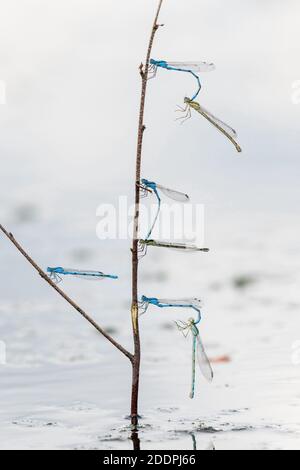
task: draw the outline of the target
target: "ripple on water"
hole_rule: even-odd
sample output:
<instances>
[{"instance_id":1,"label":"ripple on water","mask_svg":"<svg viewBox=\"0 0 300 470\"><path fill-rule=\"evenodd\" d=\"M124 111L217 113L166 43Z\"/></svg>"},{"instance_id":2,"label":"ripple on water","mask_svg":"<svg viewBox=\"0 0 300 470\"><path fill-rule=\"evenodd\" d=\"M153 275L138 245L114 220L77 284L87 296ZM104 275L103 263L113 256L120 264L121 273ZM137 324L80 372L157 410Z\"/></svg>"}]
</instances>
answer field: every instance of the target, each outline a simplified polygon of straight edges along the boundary
<instances>
[{"instance_id":1,"label":"ripple on water","mask_svg":"<svg viewBox=\"0 0 300 470\"><path fill-rule=\"evenodd\" d=\"M252 431L256 428L249 424L245 424L223 423L219 423L215 425L208 424L206 423L201 422L196 424L195 428L195 432L206 433L218 433L235 432L239 432Z\"/></svg>"},{"instance_id":2,"label":"ripple on water","mask_svg":"<svg viewBox=\"0 0 300 470\"><path fill-rule=\"evenodd\" d=\"M82 412L87 412L96 411L98 408L96 404L91 403L87 402L76 401L65 407L65 409L69 411Z\"/></svg>"},{"instance_id":3,"label":"ripple on water","mask_svg":"<svg viewBox=\"0 0 300 470\"><path fill-rule=\"evenodd\" d=\"M58 427L63 426L62 424L55 421L27 417L29 418L18 418L12 421L13 426L14 425L31 428L35 428L54 427Z\"/></svg>"},{"instance_id":4,"label":"ripple on water","mask_svg":"<svg viewBox=\"0 0 300 470\"><path fill-rule=\"evenodd\" d=\"M100 436L98 437L98 441L101 442L121 442L128 441L129 439L128 437L116 436L109 434L108 435Z\"/></svg>"},{"instance_id":5,"label":"ripple on water","mask_svg":"<svg viewBox=\"0 0 300 470\"><path fill-rule=\"evenodd\" d=\"M163 413L170 414L174 412L179 411L179 408L175 407L158 407L157 410L158 411L161 413Z\"/></svg>"}]
</instances>

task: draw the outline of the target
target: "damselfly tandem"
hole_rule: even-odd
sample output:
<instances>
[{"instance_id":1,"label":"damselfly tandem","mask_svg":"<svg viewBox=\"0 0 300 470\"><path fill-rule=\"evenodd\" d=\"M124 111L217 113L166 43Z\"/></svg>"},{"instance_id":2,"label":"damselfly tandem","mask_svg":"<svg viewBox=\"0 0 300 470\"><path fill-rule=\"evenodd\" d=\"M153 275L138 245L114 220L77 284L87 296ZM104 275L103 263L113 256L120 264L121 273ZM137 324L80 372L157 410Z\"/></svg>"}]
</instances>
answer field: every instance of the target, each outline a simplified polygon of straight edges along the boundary
<instances>
[{"instance_id":1,"label":"damselfly tandem","mask_svg":"<svg viewBox=\"0 0 300 470\"><path fill-rule=\"evenodd\" d=\"M160 212L161 206L161 198L160 193L162 193L169 198L174 200L178 202L185 203L189 202L189 197L188 195L168 188L154 182L150 181L146 179L142 179L141 182L142 183L141 188L143 197L149 195L149 191L154 193L157 199L158 205L158 209L150 229L146 237L146 241L150 238L153 230L158 218Z\"/></svg>"},{"instance_id":2,"label":"damselfly tandem","mask_svg":"<svg viewBox=\"0 0 300 470\"><path fill-rule=\"evenodd\" d=\"M106 279L118 279L118 276L106 274L100 271L82 270L74 269L70 268L54 267L55 268L47 267L47 271L50 275L50 279L57 283L62 282L62 276L68 276L68 275L86 280L96 280L100 281Z\"/></svg>"},{"instance_id":3,"label":"damselfly tandem","mask_svg":"<svg viewBox=\"0 0 300 470\"><path fill-rule=\"evenodd\" d=\"M188 98L185 98L184 101L186 105L185 109L179 106L180 109L178 110L186 114L182 117L177 119L182 121L182 123L191 118L191 109L195 110L200 114L206 119L217 129L231 141L239 153L243 151L235 139L237 135L236 131L231 127L216 117L198 103Z\"/></svg>"},{"instance_id":4,"label":"damselfly tandem","mask_svg":"<svg viewBox=\"0 0 300 470\"><path fill-rule=\"evenodd\" d=\"M187 323L181 321L175 322L178 328L186 338L191 331L193 340L192 345L192 383L191 387L190 398L194 398L195 392L196 356L202 374L210 383L213 379L213 372L211 366L200 338L199 330L197 326L201 320L201 302L199 299L193 298L179 300L161 299L142 296L141 301L139 306L141 314L145 313L150 305L153 305L160 308L193 308L198 314L197 319L190 318Z\"/></svg>"},{"instance_id":5,"label":"damselfly tandem","mask_svg":"<svg viewBox=\"0 0 300 470\"><path fill-rule=\"evenodd\" d=\"M203 62L174 62L163 60L157 60L151 59L149 65L149 69L150 75L149 79L155 78L157 73L158 68L174 71L190 73L197 81L198 87L197 91L191 99L192 101L196 99L201 89L201 83L199 78L198 73L207 72L211 71L215 69L215 65L213 63Z\"/></svg>"}]
</instances>

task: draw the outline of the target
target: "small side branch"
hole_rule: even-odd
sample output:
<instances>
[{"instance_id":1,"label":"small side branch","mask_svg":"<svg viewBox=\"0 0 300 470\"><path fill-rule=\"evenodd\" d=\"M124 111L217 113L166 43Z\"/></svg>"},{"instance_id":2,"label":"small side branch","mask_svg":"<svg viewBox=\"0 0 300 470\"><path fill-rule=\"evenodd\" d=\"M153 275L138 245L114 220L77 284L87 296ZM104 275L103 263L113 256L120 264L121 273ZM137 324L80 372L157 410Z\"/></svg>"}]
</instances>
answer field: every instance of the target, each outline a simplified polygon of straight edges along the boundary
<instances>
[{"instance_id":1,"label":"small side branch","mask_svg":"<svg viewBox=\"0 0 300 470\"><path fill-rule=\"evenodd\" d=\"M12 233L9 233L0 223L0 229L4 234L17 249L26 259L44 280L65 300L79 313L103 336L114 346L128 358L132 363L133 359L133 355L124 348L116 341L106 332L81 308L61 289L57 286L26 252L18 242L17 242Z\"/></svg>"}]
</instances>

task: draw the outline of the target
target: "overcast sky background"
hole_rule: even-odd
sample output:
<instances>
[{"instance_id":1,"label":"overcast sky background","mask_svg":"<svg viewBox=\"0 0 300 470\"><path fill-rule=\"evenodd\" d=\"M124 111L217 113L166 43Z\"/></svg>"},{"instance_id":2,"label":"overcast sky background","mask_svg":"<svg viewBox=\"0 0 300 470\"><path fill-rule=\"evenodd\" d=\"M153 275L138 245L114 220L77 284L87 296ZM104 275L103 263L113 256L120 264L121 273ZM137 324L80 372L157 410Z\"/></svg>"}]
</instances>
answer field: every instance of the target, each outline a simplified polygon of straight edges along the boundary
<instances>
[{"instance_id":1,"label":"overcast sky background","mask_svg":"<svg viewBox=\"0 0 300 470\"><path fill-rule=\"evenodd\" d=\"M7 105L0 106L1 196L1 214L20 198L29 202L36 201L55 216L58 201L64 201L62 210L73 210L75 193L90 194L89 209L94 211L100 202L110 202L112 196L121 193L132 195L140 80L137 68L144 56L157 0L100 1L88 0L19 1L2 2L0 20L0 78L7 82ZM243 1L193 0L183 1L165 0L160 19L165 25L158 33L153 52L154 58L180 60L206 60L215 62L217 71L202 76L201 102L211 111L237 129L244 153L238 157L232 145L197 114L183 127L174 121L176 104L180 104L184 96L194 91L195 83L190 76L163 71L150 84L147 105L145 146L143 175L174 187L192 190L194 199L205 204L230 208L289 211L298 209L299 189L298 133L300 116L300 106L292 103L292 83L300 79L299 46L299 25L300 5L297 0Z\"/></svg>"}]
</instances>

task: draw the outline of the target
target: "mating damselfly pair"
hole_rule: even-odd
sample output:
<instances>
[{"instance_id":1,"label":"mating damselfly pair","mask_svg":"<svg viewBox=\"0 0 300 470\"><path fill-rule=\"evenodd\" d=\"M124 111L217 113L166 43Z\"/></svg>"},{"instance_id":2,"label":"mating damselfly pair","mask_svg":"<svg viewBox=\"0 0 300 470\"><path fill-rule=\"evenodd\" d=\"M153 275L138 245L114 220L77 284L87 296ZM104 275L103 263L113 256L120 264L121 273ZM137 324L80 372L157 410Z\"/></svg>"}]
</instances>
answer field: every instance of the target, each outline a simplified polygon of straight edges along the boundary
<instances>
[{"instance_id":1,"label":"mating damselfly pair","mask_svg":"<svg viewBox=\"0 0 300 470\"><path fill-rule=\"evenodd\" d=\"M139 306L140 314L146 313L150 305L152 305L162 309L165 308L190 308L197 312L197 319L191 318L186 322L180 321L175 322L178 328L186 338L190 333L192 336L192 380L191 385L190 398L194 398L195 394L196 357L201 372L206 379L211 383L213 379L213 371L201 340L198 326L201 320L201 301L196 298L181 299L177 300L165 299L160 299L153 297L142 296Z\"/></svg>"},{"instance_id":2,"label":"mating damselfly pair","mask_svg":"<svg viewBox=\"0 0 300 470\"><path fill-rule=\"evenodd\" d=\"M186 106L185 109L179 106L179 110L186 114L181 118L177 119L182 121L182 123L191 118L191 109L195 110L209 122L226 137L232 142L238 152L242 152L240 145L236 142L237 132L230 126L215 116L201 105L201 104L195 101L199 94L201 89L201 84L199 76L196 74L211 71L215 69L214 63L202 62L175 62L164 60L157 60L151 59L149 64L150 78L156 77L158 68L173 71L190 73L192 75L196 78L198 85L198 91L190 98L186 97L184 101Z\"/></svg>"},{"instance_id":3,"label":"mating damselfly pair","mask_svg":"<svg viewBox=\"0 0 300 470\"><path fill-rule=\"evenodd\" d=\"M161 208L161 194L163 194L174 201L182 203L188 203L190 200L189 196L185 193L171 189L146 179L142 179L140 187L143 198L151 193L154 194L157 200L157 211L153 221L145 239L139 239L139 254L142 258L147 252L148 247L168 248L184 252L208 252L209 248L200 248L190 243L186 243L154 240L151 237L159 216Z\"/></svg>"}]
</instances>

